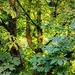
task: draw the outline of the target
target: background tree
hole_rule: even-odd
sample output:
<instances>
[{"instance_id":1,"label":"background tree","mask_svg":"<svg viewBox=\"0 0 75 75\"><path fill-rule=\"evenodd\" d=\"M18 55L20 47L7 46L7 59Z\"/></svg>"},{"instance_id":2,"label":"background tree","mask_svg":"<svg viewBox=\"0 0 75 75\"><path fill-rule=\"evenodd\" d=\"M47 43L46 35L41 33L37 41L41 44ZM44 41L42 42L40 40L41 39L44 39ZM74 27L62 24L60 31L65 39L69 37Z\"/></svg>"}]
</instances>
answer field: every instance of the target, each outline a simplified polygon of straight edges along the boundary
<instances>
[{"instance_id":1,"label":"background tree","mask_svg":"<svg viewBox=\"0 0 75 75\"><path fill-rule=\"evenodd\" d=\"M15 68L15 69L12 69L11 71L10 67L1 70L0 74L2 74L10 71L9 75L12 74L27 75L50 75L64 75L62 74L69 75L73 75L74 73L74 69L72 69L74 60L74 56L75 46L74 47L75 41L75 20L74 15L75 1L73 0L70 1L66 0L62 1L62 0L25 0L19 1L21 0L6 0L2 1L2 0L0 2L0 48L0 53L2 56L2 53L6 56L11 54L10 58L6 59L6 57L4 60L0 59L0 63L1 67L0 68L3 68L4 61L6 64L5 60L7 60L10 65L11 65L11 62L9 62L9 59L12 61L16 60L15 61L15 63L18 63L16 66L16 64L13 63L14 66L12 68ZM23 66L24 68L24 66L23 64L25 63L25 69L21 70L18 69L19 72L18 73L15 67L19 66ZM24 61L23 62L22 56L24 59ZM19 59L14 59L17 58L18 57ZM0 57L3 58L1 55ZM20 61L19 64L18 62L19 61ZM13 72L14 70L15 70L15 72ZM6 54L8 55L5 55Z\"/></svg>"}]
</instances>

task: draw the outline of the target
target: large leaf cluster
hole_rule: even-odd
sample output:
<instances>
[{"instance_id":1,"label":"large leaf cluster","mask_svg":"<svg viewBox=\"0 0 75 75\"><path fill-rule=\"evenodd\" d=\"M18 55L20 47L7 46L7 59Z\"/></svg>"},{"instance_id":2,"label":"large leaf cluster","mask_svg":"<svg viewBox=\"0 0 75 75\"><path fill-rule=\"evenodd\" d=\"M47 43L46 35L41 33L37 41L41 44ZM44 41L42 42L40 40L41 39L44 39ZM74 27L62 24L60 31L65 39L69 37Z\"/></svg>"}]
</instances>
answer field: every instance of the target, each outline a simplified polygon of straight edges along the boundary
<instances>
[{"instance_id":1,"label":"large leaf cluster","mask_svg":"<svg viewBox=\"0 0 75 75\"><path fill-rule=\"evenodd\" d=\"M18 70L16 69L19 65L20 63L19 58L15 57L13 57L15 58L11 57L10 52L10 50L13 44L12 40L10 43L11 38L9 34L8 36L9 33L5 32L4 28L3 30L0 30L1 31L0 34L0 75L11 75L13 72L14 71ZM1 28L1 27L0 26L0 28ZM4 32L6 33L3 33Z\"/></svg>"},{"instance_id":2,"label":"large leaf cluster","mask_svg":"<svg viewBox=\"0 0 75 75\"><path fill-rule=\"evenodd\" d=\"M20 64L19 59L19 58L14 57L16 58L12 58L10 54L4 52L0 52L0 75L9 75L14 71L16 70L16 66L18 66Z\"/></svg>"},{"instance_id":3,"label":"large leaf cluster","mask_svg":"<svg viewBox=\"0 0 75 75\"><path fill-rule=\"evenodd\" d=\"M75 45L74 47L75 43L75 36L71 35L67 36L65 35L61 35L63 36L57 36L49 38L50 41L51 39L51 43L48 45L44 45L42 46L42 50L45 51L45 54L42 56L39 54L33 56L32 65L33 65L33 69L37 69L36 70L43 73L43 72L47 73L46 72L50 71L50 74L59 75L65 75L63 74L68 75L70 75L71 72L71 75L72 75L71 70L71 65L72 67L71 61L75 59L74 55L75 51Z\"/></svg>"}]
</instances>

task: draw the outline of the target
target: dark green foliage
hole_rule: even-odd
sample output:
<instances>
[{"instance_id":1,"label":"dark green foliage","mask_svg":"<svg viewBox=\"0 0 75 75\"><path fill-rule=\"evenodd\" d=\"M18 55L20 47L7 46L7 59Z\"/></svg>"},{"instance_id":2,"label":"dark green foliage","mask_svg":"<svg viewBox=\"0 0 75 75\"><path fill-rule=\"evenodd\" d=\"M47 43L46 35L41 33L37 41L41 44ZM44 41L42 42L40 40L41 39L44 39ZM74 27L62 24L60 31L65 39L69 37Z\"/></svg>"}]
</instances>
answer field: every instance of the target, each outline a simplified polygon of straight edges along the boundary
<instances>
[{"instance_id":1,"label":"dark green foliage","mask_svg":"<svg viewBox=\"0 0 75 75\"><path fill-rule=\"evenodd\" d=\"M15 57L14 58L12 57L11 56L9 52L10 51L9 47L10 48L7 44L8 41L9 43L8 39L9 37L8 36L6 37L3 39L1 35L0 38L0 75L11 75L15 70L16 72L16 70L20 63L19 58ZM6 38L6 40L4 39Z\"/></svg>"},{"instance_id":2,"label":"dark green foliage","mask_svg":"<svg viewBox=\"0 0 75 75\"><path fill-rule=\"evenodd\" d=\"M42 50L47 52L46 53L42 58L40 55L41 54L34 55L33 58L32 62L33 66L33 69L37 69L37 71L47 73L49 72L49 74L56 75L65 75L63 74L67 75L71 75L70 74L71 67L70 69L71 65L71 61L75 59L73 58L72 54L75 53L75 52L74 48L73 50L74 44L70 44L73 42L70 42L75 40L74 38L73 40L74 37L67 36L63 35L65 36L59 36L61 37L55 36L57 37L51 37L50 40L52 40L51 43L51 45L44 46L43 45Z\"/></svg>"},{"instance_id":3,"label":"dark green foliage","mask_svg":"<svg viewBox=\"0 0 75 75\"><path fill-rule=\"evenodd\" d=\"M14 0L16 1L15 4L14 8L10 7L10 5L9 1L15 1L13 0L0 0L0 75L30 75L34 74L36 75L36 73L39 75L75 75L75 0ZM27 41L26 28L26 23L28 23L30 27L30 34L32 39L33 45L32 47L29 47L29 45ZM17 51L20 51L22 57L23 55L25 66L24 64L24 68L20 69L19 65L20 63L20 59L16 57ZM41 29L42 31L42 36L39 38L43 40L42 44L40 43L38 43L38 38L37 40L38 34L38 30ZM37 22L37 13L39 9L40 11L41 16L39 20L41 20L41 23ZM13 31L18 35L15 37L12 35L10 35L12 30L14 29L15 26L16 31ZM12 57L11 58L10 51L13 47L12 53L15 55ZM31 11L30 12L30 15L28 15L27 10ZM16 43L18 43L20 47L17 47ZM20 15L17 19L17 14L21 14ZM11 26L10 27L10 22L13 25ZM26 20L27 17L29 21ZM35 49L35 53L34 50L31 49ZM22 47L21 48L21 49L18 48ZM20 58L20 55L18 55L19 56ZM40 3L38 2L40 1ZM39 54L38 52L39 50ZM15 10L17 11L14 11Z\"/></svg>"},{"instance_id":4,"label":"dark green foliage","mask_svg":"<svg viewBox=\"0 0 75 75\"><path fill-rule=\"evenodd\" d=\"M16 70L16 66L18 66L20 64L19 59L20 58L15 58L17 57L13 58L12 59L11 55L6 52L0 52L0 75L9 75L14 71Z\"/></svg>"}]
</instances>

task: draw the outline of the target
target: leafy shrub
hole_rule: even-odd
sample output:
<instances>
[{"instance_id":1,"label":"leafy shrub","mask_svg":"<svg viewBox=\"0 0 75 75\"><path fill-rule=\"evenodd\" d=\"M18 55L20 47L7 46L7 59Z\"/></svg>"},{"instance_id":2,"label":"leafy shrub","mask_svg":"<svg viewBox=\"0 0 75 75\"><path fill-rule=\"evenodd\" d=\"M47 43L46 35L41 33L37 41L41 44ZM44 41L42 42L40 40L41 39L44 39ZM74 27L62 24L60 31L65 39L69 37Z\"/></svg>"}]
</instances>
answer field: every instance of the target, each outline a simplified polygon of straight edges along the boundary
<instances>
[{"instance_id":1,"label":"leafy shrub","mask_svg":"<svg viewBox=\"0 0 75 75\"><path fill-rule=\"evenodd\" d=\"M33 56L32 65L33 65L33 69L36 69L38 72L47 73L49 72L49 74L56 75L70 75L71 72L71 75L72 75L71 70L71 65L72 67L71 61L74 60L74 56L72 56L74 53L74 45L73 41L75 40L74 37L70 36L68 36L62 35L64 36L56 37L58 36L50 38L51 41L52 39L52 41L50 45L44 46L42 48L43 51L45 51L45 54L43 55L37 54Z\"/></svg>"},{"instance_id":2,"label":"leafy shrub","mask_svg":"<svg viewBox=\"0 0 75 75\"><path fill-rule=\"evenodd\" d=\"M10 54L2 52L0 52L0 75L9 75L13 72L12 71L16 70L16 66L18 66L20 64L19 59L20 58L15 58L17 57L13 58L11 57Z\"/></svg>"},{"instance_id":3,"label":"leafy shrub","mask_svg":"<svg viewBox=\"0 0 75 75\"><path fill-rule=\"evenodd\" d=\"M11 57L9 50L9 47L12 46L7 43L10 43L8 40L9 37L8 36L4 37L4 38L2 37L6 35L4 34L5 35L0 35L0 75L11 75L13 72L14 71L18 70L16 69L17 67L20 63L19 58L15 57L13 57L15 58ZM7 34L7 33L6 32L6 34ZM8 47L8 45L9 45L9 46Z\"/></svg>"}]
</instances>

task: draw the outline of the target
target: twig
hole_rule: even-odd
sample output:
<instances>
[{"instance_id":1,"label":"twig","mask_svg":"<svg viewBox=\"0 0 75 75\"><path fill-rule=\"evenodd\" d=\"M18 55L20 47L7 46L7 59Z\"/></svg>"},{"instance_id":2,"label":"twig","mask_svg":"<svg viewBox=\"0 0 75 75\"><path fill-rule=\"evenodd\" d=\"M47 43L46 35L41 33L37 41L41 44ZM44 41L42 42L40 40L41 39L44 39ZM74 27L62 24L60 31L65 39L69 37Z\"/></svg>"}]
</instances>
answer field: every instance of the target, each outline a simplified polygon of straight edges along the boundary
<instances>
[{"instance_id":1,"label":"twig","mask_svg":"<svg viewBox=\"0 0 75 75\"><path fill-rule=\"evenodd\" d=\"M24 12L25 14L31 21L37 28L40 28L30 17L22 6L19 1L20 0L17 0L17 2Z\"/></svg>"},{"instance_id":2,"label":"twig","mask_svg":"<svg viewBox=\"0 0 75 75\"><path fill-rule=\"evenodd\" d=\"M51 41L52 43L52 40L50 40L44 45L48 45ZM55 37L57 34L57 33L53 36Z\"/></svg>"}]
</instances>

